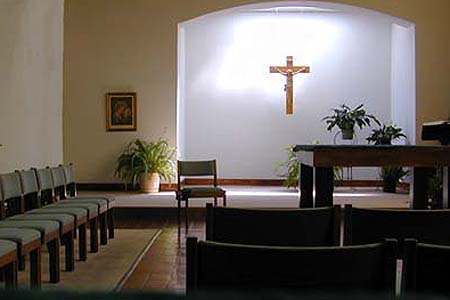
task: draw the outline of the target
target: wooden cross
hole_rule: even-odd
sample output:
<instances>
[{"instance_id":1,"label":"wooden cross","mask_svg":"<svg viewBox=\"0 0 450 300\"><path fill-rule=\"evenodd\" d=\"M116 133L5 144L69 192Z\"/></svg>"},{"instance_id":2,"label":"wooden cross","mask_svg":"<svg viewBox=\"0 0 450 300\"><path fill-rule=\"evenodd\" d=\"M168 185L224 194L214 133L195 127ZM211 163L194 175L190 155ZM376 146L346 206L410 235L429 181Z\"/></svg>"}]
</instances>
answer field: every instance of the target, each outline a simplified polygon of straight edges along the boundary
<instances>
[{"instance_id":1,"label":"wooden cross","mask_svg":"<svg viewBox=\"0 0 450 300\"><path fill-rule=\"evenodd\" d=\"M270 66L270 73L279 73L286 76L286 82L285 86L286 96L286 114L293 114L293 76L300 73L310 73L310 66L293 66L293 56L287 56L287 66Z\"/></svg>"}]
</instances>

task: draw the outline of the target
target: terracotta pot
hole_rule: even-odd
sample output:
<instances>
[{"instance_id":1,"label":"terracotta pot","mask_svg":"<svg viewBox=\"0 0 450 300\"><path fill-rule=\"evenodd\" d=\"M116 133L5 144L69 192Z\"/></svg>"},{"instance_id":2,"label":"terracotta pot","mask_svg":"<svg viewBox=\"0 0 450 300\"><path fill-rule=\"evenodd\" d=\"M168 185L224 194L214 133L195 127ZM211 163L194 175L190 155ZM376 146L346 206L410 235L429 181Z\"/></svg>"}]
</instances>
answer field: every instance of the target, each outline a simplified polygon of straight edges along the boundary
<instances>
[{"instance_id":1,"label":"terracotta pot","mask_svg":"<svg viewBox=\"0 0 450 300\"><path fill-rule=\"evenodd\" d=\"M146 174L140 177L140 188L142 192L149 193L155 193L159 192L160 181L160 177L158 173L154 173L150 174Z\"/></svg>"},{"instance_id":2,"label":"terracotta pot","mask_svg":"<svg viewBox=\"0 0 450 300\"><path fill-rule=\"evenodd\" d=\"M352 129L342 129L342 139L345 140L352 140L354 135L354 130Z\"/></svg>"}]
</instances>

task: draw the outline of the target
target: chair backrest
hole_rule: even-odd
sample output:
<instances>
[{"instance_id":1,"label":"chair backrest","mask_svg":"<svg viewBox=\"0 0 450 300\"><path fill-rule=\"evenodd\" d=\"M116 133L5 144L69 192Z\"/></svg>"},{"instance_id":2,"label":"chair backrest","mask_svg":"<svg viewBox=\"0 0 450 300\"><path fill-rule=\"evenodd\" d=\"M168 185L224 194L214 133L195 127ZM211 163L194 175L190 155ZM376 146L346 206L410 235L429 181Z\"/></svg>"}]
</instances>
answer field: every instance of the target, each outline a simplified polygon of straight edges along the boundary
<instances>
[{"instance_id":1,"label":"chair backrest","mask_svg":"<svg viewBox=\"0 0 450 300\"><path fill-rule=\"evenodd\" d=\"M425 243L440 244L450 244L450 234L443 229L444 224L450 224L450 210L404 210L400 209L396 210L384 209L369 209L355 208L350 205L346 205L344 215L344 245L355 245L379 242L386 238L392 238L397 239L400 243L407 238L413 238Z\"/></svg>"},{"instance_id":2,"label":"chair backrest","mask_svg":"<svg viewBox=\"0 0 450 300\"><path fill-rule=\"evenodd\" d=\"M208 241L199 241L195 238L187 238L187 291L206 290L253 290L258 289L318 291L323 292L354 291L352 290L387 292L392 295L394 291L396 263L395 253L397 244L395 240L389 240L382 243L360 246L336 247L276 247L243 245L219 243Z\"/></svg>"},{"instance_id":3,"label":"chair backrest","mask_svg":"<svg viewBox=\"0 0 450 300\"><path fill-rule=\"evenodd\" d=\"M53 187L55 192L55 195L61 199L65 199L66 197L66 192L65 177L64 170L62 167L58 166L59 167L54 167L50 168L53 183Z\"/></svg>"},{"instance_id":4,"label":"chair backrest","mask_svg":"<svg viewBox=\"0 0 450 300\"><path fill-rule=\"evenodd\" d=\"M217 175L216 160L196 161L183 161L177 160L177 168L178 190L182 189L181 188L181 177L192 177L209 176L213 176L213 185L217 187Z\"/></svg>"},{"instance_id":5,"label":"chair backrest","mask_svg":"<svg viewBox=\"0 0 450 300\"><path fill-rule=\"evenodd\" d=\"M71 164L64 165L60 165L64 172L64 176L66 189L66 193L70 196L73 197L77 196L77 187L75 179L75 172L73 164L69 163Z\"/></svg>"},{"instance_id":6,"label":"chair backrest","mask_svg":"<svg viewBox=\"0 0 450 300\"><path fill-rule=\"evenodd\" d=\"M43 168L41 169L34 169L38 182L39 187L41 194L41 200L43 204L52 203L54 200L54 192L53 185L52 176L50 168Z\"/></svg>"},{"instance_id":7,"label":"chair backrest","mask_svg":"<svg viewBox=\"0 0 450 300\"><path fill-rule=\"evenodd\" d=\"M404 277L404 289L405 293L418 292L423 293L438 294L442 293L448 295L450 292L450 286L448 283L448 273L450 269L450 247L446 246L418 243L417 240L411 239L405 240L403 269Z\"/></svg>"},{"instance_id":8,"label":"chair backrest","mask_svg":"<svg viewBox=\"0 0 450 300\"><path fill-rule=\"evenodd\" d=\"M212 241L227 243L254 245L281 246L338 246L340 241L340 206L320 208L302 209L249 209L218 207L214 207L210 204L207 204L206 229L206 239Z\"/></svg>"},{"instance_id":9,"label":"chair backrest","mask_svg":"<svg viewBox=\"0 0 450 300\"><path fill-rule=\"evenodd\" d=\"M19 214L24 212L24 204L23 200L22 189L20 180L19 175L16 171L12 173L2 174L0 176L0 186L1 184L3 202L6 202L7 210L6 215L10 215Z\"/></svg>"},{"instance_id":10,"label":"chair backrest","mask_svg":"<svg viewBox=\"0 0 450 300\"><path fill-rule=\"evenodd\" d=\"M17 172L19 176L21 183L25 206L24 210L26 211L30 209L40 207L41 207L39 186L35 171L33 170L22 170Z\"/></svg>"}]
</instances>

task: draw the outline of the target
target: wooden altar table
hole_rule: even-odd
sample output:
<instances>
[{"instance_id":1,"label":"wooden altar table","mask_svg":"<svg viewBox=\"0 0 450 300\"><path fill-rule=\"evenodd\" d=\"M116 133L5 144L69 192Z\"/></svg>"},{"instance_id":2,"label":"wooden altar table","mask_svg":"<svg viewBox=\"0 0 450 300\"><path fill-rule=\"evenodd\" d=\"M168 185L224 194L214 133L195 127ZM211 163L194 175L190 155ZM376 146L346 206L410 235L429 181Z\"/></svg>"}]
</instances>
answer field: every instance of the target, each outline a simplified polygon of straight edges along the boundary
<instances>
[{"instance_id":1,"label":"wooden altar table","mask_svg":"<svg viewBox=\"0 0 450 300\"><path fill-rule=\"evenodd\" d=\"M393 166L412 167L412 181L410 185L411 208L418 209L426 209L428 205L426 182L429 168L440 166L444 169L443 183L444 191L442 207L448 208L450 193L449 187L450 181L449 175L450 163L450 146L421 146L399 145L382 145L378 146L370 145L296 145L294 148L300 164L300 173L299 188L301 192L300 199L300 207L321 207L333 205L333 166L348 167L372 167Z\"/></svg>"}]
</instances>

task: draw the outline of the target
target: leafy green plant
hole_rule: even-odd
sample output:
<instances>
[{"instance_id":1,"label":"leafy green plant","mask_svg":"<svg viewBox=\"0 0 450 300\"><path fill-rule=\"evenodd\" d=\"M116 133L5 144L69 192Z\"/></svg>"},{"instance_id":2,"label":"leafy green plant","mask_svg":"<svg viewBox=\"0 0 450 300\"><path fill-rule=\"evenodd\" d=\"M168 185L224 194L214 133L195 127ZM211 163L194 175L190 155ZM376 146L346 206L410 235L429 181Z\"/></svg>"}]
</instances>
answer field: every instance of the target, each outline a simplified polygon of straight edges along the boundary
<instances>
[{"instance_id":1,"label":"leafy green plant","mask_svg":"<svg viewBox=\"0 0 450 300\"><path fill-rule=\"evenodd\" d=\"M361 129L366 126L370 126L372 120L379 125L381 125L375 116L367 113L365 109L363 103L353 109L348 106L344 104L337 108L336 108L331 111L335 112L331 115L326 116L322 119L327 125L327 130L330 131L336 126L342 130L354 130L355 124Z\"/></svg>"},{"instance_id":2,"label":"leafy green plant","mask_svg":"<svg viewBox=\"0 0 450 300\"><path fill-rule=\"evenodd\" d=\"M293 150L294 147L292 146L285 147L284 150L287 154L287 159L282 162L275 162L277 176L285 178L283 185L289 188L294 187L292 188L297 188L299 179L300 169L296 154Z\"/></svg>"},{"instance_id":3,"label":"leafy green plant","mask_svg":"<svg viewBox=\"0 0 450 300\"><path fill-rule=\"evenodd\" d=\"M401 128L394 125L387 125L383 124L383 126L377 129L373 129L371 134L366 140L370 143L372 143L376 145L391 145L394 140L402 138L406 138L406 135L403 133Z\"/></svg>"},{"instance_id":4,"label":"leafy green plant","mask_svg":"<svg viewBox=\"0 0 450 300\"><path fill-rule=\"evenodd\" d=\"M175 165L174 158L176 149L170 146L167 140L161 139L155 142L148 142L138 139L129 143L124 151L120 155L117 160L115 175L125 182L132 182L134 186L141 176L154 173L158 173L161 178L170 181L174 174Z\"/></svg>"},{"instance_id":5,"label":"leafy green plant","mask_svg":"<svg viewBox=\"0 0 450 300\"><path fill-rule=\"evenodd\" d=\"M390 192L395 193L396 189L397 183L407 175L410 173L402 167L394 166L386 166L381 168L380 176L383 178L384 183L383 190L386 192Z\"/></svg>"},{"instance_id":6,"label":"leafy green plant","mask_svg":"<svg viewBox=\"0 0 450 300\"><path fill-rule=\"evenodd\" d=\"M283 185L289 188L294 187L292 188L297 188L300 174L300 166L297 159L297 154L293 150L294 146L291 145L284 148L284 150L287 154L287 159L284 161L275 163L276 171L277 176L285 178ZM334 167L333 170L334 180L342 180L342 167Z\"/></svg>"}]
</instances>

